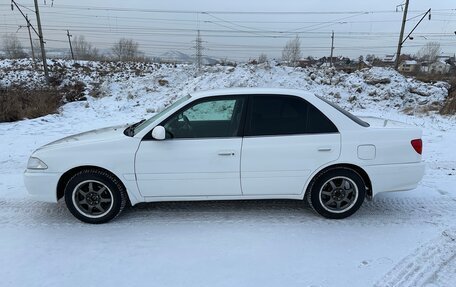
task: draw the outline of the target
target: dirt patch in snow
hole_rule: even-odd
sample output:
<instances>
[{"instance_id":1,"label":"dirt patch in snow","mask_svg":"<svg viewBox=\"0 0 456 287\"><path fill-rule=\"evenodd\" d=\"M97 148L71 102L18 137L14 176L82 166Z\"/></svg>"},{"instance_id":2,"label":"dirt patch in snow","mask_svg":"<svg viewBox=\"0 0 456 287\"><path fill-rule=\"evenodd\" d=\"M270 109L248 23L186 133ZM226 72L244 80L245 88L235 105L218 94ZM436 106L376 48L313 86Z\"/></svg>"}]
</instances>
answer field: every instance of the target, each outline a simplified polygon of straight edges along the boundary
<instances>
[{"instance_id":1,"label":"dirt patch in snow","mask_svg":"<svg viewBox=\"0 0 456 287\"><path fill-rule=\"evenodd\" d=\"M7 86L0 86L0 122L10 122L25 119L35 118L55 113L58 111L59 107L66 103L76 101L87 100L84 92L85 88L85 84L80 81L76 81L63 84L52 83L49 85L42 83L38 83L32 86L26 83L17 83Z\"/></svg>"},{"instance_id":2,"label":"dirt patch in snow","mask_svg":"<svg viewBox=\"0 0 456 287\"><path fill-rule=\"evenodd\" d=\"M448 97L447 97L441 110L440 109L440 114L445 115L455 115L456 113L456 79L455 77L451 83L451 87L449 90Z\"/></svg>"},{"instance_id":3,"label":"dirt patch in snow","mask_svg":"<svg viewBox=\"0 0 456 287\"><path fill-rule=\"evenodd\" d=\"M14 85L7 87L0 87L0 122L10 122L20 120L26 118L34 118L45 115L55 113L61 104L61 98L58 91L55 87L38 87L32 90L28 88L25 88L20 85Z\"/></svg>"}]
</instances>

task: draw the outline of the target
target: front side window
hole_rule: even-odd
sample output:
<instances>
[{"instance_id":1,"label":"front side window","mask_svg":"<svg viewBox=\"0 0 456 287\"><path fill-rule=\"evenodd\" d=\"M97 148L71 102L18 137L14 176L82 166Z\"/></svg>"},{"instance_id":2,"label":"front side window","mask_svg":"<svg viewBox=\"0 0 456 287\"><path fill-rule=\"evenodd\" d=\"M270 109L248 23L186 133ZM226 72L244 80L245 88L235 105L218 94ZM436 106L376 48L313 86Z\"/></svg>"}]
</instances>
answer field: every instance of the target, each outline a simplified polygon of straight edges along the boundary
<instances>
[{"instance_id":1,"label":"front side window","mask_svg":"<svg viewBox=\"0 0 456 287\"><path fill-rule=\"evenodd\" d=\"M194 103L173 115L164 122L163 125L166 131L166 138L199 138L222 137L234 137L238 135L242 112L244 105L244 97L231 97L227 98L215 97Z\"/></svg>"},{"instance_id":2,"label":"front side window","mask_svg":"<svg viewBox=\"0 0 456 287\"><path fill-rule=\"evenodd\" d=\"M167 113L167 112L175 107L176 107L191 98L190 97L189 95L188 95L181 98L172 104L168 106L164 109L153 116L147 120L137 125L134 129L134 134L136 134L138 133L148 126L163 115Z\"/></svg>"},{"instance_id":3,"label":"front side window","mask_svg":"<svg viewBox=\"0 0 456 287\"><path fill-rule=\"evenodd\" d=\"M287 135L317 133L333 133L338 131L334 124L322 113L312 105L306 101L298 97L288 96L252 96L252 105L249 111L249 115L246 126L246 136L253 136L276 135Z\"/></svg>"},{"instance_id":4,"label":"front side window","mask_svg":"<svg viewBox=\"0 0 456 287\"><path fill-rule=\"evenodd\" d=\"M233 113L235 107L236 101L234 98L229 100L223 100L203 102L195 105L183 112L183 116L187 117L191 122L198 121L229 121L232 119Z\"/></svg>"}]
</instances>

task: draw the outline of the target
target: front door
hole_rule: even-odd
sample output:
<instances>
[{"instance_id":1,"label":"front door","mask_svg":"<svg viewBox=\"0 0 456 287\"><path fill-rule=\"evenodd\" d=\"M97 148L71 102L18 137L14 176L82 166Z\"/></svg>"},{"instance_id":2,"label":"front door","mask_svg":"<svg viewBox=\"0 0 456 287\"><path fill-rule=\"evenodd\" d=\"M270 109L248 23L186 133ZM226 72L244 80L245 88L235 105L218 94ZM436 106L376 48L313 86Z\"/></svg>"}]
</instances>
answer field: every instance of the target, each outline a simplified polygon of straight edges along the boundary
<instances>
[{"instance_id":1,"label":"front door","mask_svg":"<svg viewBox=\"0 0 456 287\"><path fill-rule=\"evenodd\" d=\"M225 97L213 97L194 101L169 117L160 124L166 128L166 139L161 141L155 140L142 140L136 155L135 168L138 186L142 196L153 197L226 196L241 195L240 176L240 168L242 137L240 135L240 124L245 105L245 99L241 96L229 96Z\"/></svg>"}]
</instances>

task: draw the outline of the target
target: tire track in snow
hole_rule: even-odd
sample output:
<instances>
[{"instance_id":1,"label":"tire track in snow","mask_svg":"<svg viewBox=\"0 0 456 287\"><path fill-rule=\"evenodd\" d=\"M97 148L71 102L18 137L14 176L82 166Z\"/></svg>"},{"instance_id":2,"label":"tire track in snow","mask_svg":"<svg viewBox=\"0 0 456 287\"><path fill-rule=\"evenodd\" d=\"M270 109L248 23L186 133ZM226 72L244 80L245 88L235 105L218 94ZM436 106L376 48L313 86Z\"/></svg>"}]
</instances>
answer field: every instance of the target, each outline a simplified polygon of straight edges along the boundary
<instances>
[{"instance_id":1,"label":"tire track in snow","mask_svg":"<svg viewBox=\"0 0 456 287\"><path fill-rule=\"evenodd\" d=\"M378 282L376 283L375 287L394 287L398 286L405 287L413 287L450 286L454 286L456 279L456 230L455 228L443 231L439 237L416 249L413 253L406 257L400 262Z\"/></svg>"},{"instance_id":2,"label":"tire track in snow","mask_svg":"<svg viewBox=\"0 0 456 287\"><path fill-rule=\"evenodd\" d=\"M449 228L453 221L447 219L456 215L456 203L453 199L435 198L382 198L371 202L365 202L361 209L353 216L342 221L325 219L313 213L310 208L302 201L289 200L241 201L214 201L192 202L162 202L141 204L132 208L128 208L122 215L109 224L120 225L140 223L163 223L167 224L178 223L230 223L299 224L318 225L325 224L336 225L345 224L366 226L367 225L414 224L430 224ZM35 202L24 199L18 200L9 199L0 201L0 227L19 225L35 226L44 225L65 225L79 223L69 212L62 200L58 204Z\"/></svg>"}]
</instances>

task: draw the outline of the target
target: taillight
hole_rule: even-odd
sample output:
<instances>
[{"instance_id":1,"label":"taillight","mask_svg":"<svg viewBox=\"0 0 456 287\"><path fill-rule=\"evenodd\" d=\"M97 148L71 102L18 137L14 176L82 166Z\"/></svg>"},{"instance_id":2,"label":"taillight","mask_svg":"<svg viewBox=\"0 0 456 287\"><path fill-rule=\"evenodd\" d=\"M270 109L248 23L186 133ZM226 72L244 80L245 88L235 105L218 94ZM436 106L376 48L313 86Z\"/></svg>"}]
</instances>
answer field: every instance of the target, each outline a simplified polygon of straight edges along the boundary
<instances>
[{"instance_id":1,"label":"taillight","mask_svg":"<svg viewBox=\"0 0 456 287\"><path fill-rule=\"evenodd\" d=\"M412 146L418 154L422 154L422 140L420 139L415 139L411 141L411 144Z\"/></svg>"}]
</instances>

